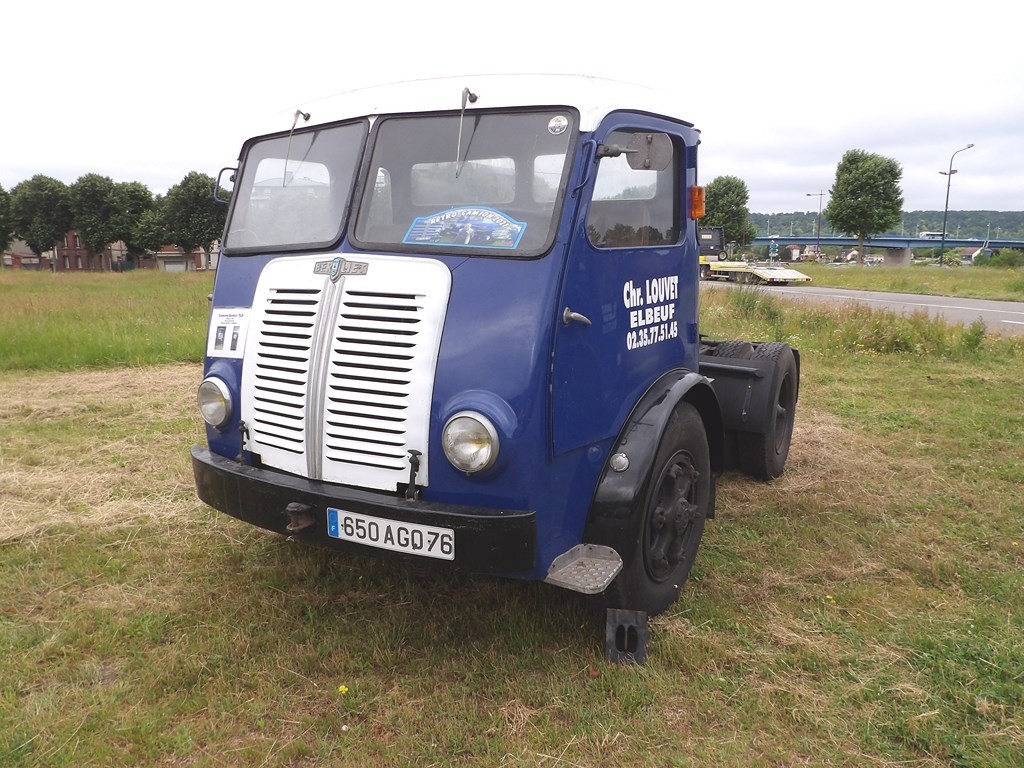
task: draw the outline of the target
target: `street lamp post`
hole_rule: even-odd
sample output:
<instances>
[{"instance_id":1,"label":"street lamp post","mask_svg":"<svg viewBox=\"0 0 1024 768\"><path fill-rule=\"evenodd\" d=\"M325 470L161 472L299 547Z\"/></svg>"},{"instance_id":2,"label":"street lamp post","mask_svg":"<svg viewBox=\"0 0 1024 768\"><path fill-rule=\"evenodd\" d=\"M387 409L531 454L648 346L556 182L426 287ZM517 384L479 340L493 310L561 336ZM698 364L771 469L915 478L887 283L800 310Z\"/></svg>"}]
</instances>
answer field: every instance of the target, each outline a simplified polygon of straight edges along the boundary
<instances>
[{"instance_id":1,"label":"street lamp post","mask_svg":"<svg viewBox=\"0 0 1024 768\"><path fill-rule=\"evenodd\" d=\"M819 198L819 202L816 229L816 260L821 258L820 240L821 224L822 198L826 193L822 190L817 193L806 193L806 196L816 196Z\"/></svg>"},{"instance_id":2,"label":"street lamp post","mask_svg":"<svg viewBox=\"0 0 1024 768\"><path fill-rule=\"evenodd\" d=\"M945 202L944 213L941 237L939 265L944 266L944 252L946 236L946 229L948 213L951 179L952 175L958 172L952 168L954 156L959 153L975 146L972 142L965 147L957 150L951 155L948 172L940 171L939 174L947 176L947 188Z\"/></svg>"}]
</instances>

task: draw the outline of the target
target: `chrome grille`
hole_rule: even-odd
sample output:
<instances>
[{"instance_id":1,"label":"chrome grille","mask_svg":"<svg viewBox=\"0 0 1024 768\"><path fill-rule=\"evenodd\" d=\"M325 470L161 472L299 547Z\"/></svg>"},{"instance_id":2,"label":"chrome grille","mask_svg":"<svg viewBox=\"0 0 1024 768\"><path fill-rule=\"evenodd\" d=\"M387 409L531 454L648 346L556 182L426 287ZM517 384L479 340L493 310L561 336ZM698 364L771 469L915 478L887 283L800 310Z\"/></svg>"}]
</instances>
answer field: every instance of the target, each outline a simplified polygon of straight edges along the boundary
<instances>
[{"instance_id":1,"label":"chrome grille","mask_svg":"<svg viewBox=\"0 0 1024 768\"><path fill-rule=\"evenodd\" d=\"M253 418L249 426L254 438L262 444L300 455L305 452L307 382L309 374L314 330L323 292L313 288L271 288L266 299L256 338L254 383L253 388Z\"/></svg>"},{"instance_id":2,"label":"chrome grille","mask_svg":"<svg viewBox=\"0 0 1024 768\"><path fill-rule=\"evenodd\" d=\"M321 256L278 259L265 267L253 302L253 330L248 336L242 381L242 416L250 431L249 449L259 454L263 464L312 478L391 491L408 480L410 450L420 454L417 484L426 485L429 477L427 449L431 396L437 355L450 286L450 274L443 264L427 259L380 256L369 258L366 274L346 275L336 284L312 269Z\"/></svg>"},{"instance_id":3,"label":"chrome grille","mask_svg":"<svg viewBox=\"0 0 1024 768\"><path fill-rule=\"evenodd\" d=\"M411 394L413 363L418 342L423 295L346 290L335 331L328 381L325 456L330 461L383 468L401 471L407 466L406 424Z\"/></svg>"}]
</instances>

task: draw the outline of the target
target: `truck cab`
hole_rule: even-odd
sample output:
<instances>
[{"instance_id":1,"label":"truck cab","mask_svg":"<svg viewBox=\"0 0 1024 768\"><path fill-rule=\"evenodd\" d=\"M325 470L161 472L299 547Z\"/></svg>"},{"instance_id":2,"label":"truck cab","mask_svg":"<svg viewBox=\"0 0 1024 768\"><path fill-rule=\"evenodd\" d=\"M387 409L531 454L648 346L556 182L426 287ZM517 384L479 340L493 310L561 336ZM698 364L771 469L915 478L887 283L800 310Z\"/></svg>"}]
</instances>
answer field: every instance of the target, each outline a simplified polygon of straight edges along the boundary
<instances>
[{"instance_id":1,"label":"truck cab","mask_svg":"<svg viewBox=\"0 0 1024 768\"><path fill-rule=\"evenodd\" d=\"M724 228L715 226L702 226L698 228L699 252L699 273L701 279L708 279L711 275L711 264L723 260L725 252Z\"/></svg>"},{"instance_id":2,"label":"truck cab","mask_svg":"<svg viewBox=\"0 0 1024 768\"><path fill-rule=\"evenodd\" d=\"M301 542L526 579L598 596L606 605L655 614L672 605L693 564L705 522L714 515L716 480L734 464L764 478L781 473L789 446L798 382L798 355L786 345L710 342L698 333L698 224L704 197L697 180L699 130L673 114L674 102L648 89L581 77L492 76L420 81L341 95L242 145L234 182L215 283L199 401L208 443L191 451L199 498L223 512Z\"/></svg>"}]
</instances>

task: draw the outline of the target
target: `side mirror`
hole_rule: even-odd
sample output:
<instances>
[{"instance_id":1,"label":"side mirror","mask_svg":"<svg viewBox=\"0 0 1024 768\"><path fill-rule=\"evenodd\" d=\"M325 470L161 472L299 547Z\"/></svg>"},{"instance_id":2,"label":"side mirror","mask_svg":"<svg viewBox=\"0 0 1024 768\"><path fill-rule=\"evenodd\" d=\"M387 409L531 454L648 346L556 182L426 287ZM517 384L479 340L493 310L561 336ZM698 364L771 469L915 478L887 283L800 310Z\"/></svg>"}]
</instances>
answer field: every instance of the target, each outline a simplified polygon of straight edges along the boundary
<instances>
[{"instance_id":1,"label":"side mirror","mask_svg":"<svg viewBox=\"0 0 1024 768\"><path fill-rule=\"evenodd\" d=\"M674 147L671 139L667 134L657 133L635 133L626 148L627 162L630 168L636 170L647 170L662 171L668 168L672 162L674 154Z\"/></svg>"},{"instance_id":2,"label":"side mirror","mask_svg":"<svg viewBox=\"0 0 1024 768\"><path fill-rule=\"evenodd\" d=\"M225 173L230 171L229 183L233 186L238 168L225 167L220 170L213 191L213 199L219 203L226 204L230 201L221 198L219 193L223 189L227 190L222 184L222 179Z\"/></svg>"},{"instance_id":3,"label":"side mirror","mask_svg":"<svg viewBox=\"0 0 1024 768\"><path fill-rule=\"evenodd\" d=\"M662 171L669 167L672 161L674 150L671 138L667 134L653 133L634 133L626 147L614 144L602 144L597 147L597 157L617 157L625 154L630 168L636 170L649 170Z\"/></svg>"}]
</instances>

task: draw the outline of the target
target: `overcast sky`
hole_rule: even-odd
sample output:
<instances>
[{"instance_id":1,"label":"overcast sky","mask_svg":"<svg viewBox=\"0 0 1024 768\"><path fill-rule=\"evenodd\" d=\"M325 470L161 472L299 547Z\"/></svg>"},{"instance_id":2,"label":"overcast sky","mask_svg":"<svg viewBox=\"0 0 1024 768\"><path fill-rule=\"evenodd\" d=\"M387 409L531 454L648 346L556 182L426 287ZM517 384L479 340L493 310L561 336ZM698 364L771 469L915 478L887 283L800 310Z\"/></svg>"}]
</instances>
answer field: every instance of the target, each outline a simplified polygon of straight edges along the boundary
<instances>
[{"instance_id":1,"label":"overcast sky","mask_svg":"<svg viewBox=\"0 0 1024 768\"><path fill-rule=\"evenodd\" d=\"M575 73L642 83L678 94L682 115L702 129L701 183L722 175L736 175L748 184L751 212L817 211L817 191L830 189L843 152L856 148L893 158L903 167L904 210L942 210L951 154L971 142L977 146L956 156L949 209L1024 211L1024 57L1020 50L1021 11L1013 2L991 0L919 2L915 0L861 0L856 3L651 0L645 3L583 3L523 0L513 3L453 3L194 0L167 2L8 0L2 13L0 153L0 185L7 189L39 173L70 183L91 171L120 181L139 181L160 195L194 169L215 177L221 167L233 165L242 141L280 114L281 130L290 127L292 111L326 96L390 81L470 73Z\"/></svg>"}]
</instances>

